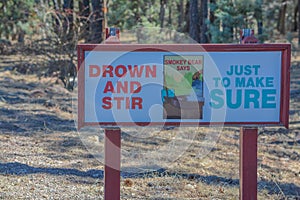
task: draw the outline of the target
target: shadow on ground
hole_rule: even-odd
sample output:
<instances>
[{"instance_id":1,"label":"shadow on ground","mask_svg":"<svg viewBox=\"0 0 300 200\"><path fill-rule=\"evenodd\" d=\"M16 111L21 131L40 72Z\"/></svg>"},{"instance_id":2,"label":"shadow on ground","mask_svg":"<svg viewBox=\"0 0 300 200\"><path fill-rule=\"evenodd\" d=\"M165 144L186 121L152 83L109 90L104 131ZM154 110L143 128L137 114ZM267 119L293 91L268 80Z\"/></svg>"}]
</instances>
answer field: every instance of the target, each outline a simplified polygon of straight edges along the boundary
<instances>
[{"instance_id":1,"label":"shadow on ground","mask_svg":"<svg viewBox=\"0 0 300 200\"><path fill-rule=\"evenodd\" d=\"M9 163L0 163L0 175L11 175L24 176L30 174L34 174L41 173L58 176L72 175L73 176L95 178L100 179L104 179L104 174L103 170L95 170L81 171L76 169L66 168L50 168L34 167L24 164L17 162L13 162ZM133 173L121 172L121 178L140 178L167 177L173 177L187 179L191 181L193 180L198 181L210 185L214 185L225 184L232 187L238 187L240 181L237 179L228 178L214 175L205 176L197 174L179 173L175 172L170 172L164 169L160 169L155 171L140 173ZM258 188L259 190L263 189L268 191L269 194L277 194L282 193L287 196L292 196L299 197L300 187L292 183L287 183L275 182L267 180L258 180Z\"/></svg>"},{"instance_id":2,"label":"shadow on ground","mask_svg":"<svg viewBox=\"0 0 300 200\"><path fill-rule=\"evenodd\" d=\"M0 134L7 134L30 135L40 131L50 133L54 131L58 131L67 132L76 130L74 121L66 118L59 117L56 111L61 112L72 113L72 100L67 91L59 86L53 85L47 85L39 83L30 82L28 83L23 80L15 80L14 78L6 77L0 77L0 83L1 87L0 92Z\"/></svg>"},{"instance_id":3,"label":"shadow on ground","mask_svg":"<svg viewBox=\"0 0 300 200\"><path fill-rule=\"evenodd\" d=\"M73 120L64 119L60 118L52 113L48 113L43 111L35 110L31 110L35 113L29 113L25 110L18 109L0 108L0 114L1 118L0 125L0 133L2 134L25 135L30 136L36 132L43 131L50 133L54 131L66 132L71 131L76 131L75 125Z\"/></svg>"}]
</instances>

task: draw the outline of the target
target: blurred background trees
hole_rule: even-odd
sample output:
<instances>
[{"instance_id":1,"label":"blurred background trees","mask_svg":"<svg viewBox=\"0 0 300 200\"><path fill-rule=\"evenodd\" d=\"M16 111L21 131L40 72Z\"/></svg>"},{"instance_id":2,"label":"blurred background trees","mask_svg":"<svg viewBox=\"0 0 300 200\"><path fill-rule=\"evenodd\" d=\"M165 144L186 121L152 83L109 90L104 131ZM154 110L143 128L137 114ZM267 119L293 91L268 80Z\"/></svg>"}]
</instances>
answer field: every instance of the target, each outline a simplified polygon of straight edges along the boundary
<instances>
[{"instance_id":1,"label":"blurred background trees","mask_svg":"<svg viewBox=\"0 0 300 200\"><path fill-rule=\"evenodd\" d=\"M284 35L299 31L299 0L175 0L171 1L165 0L136 0L132 1L120 0L10 0L2 0L0 3L0 35L2 39L17 41L23 43L25 39L32 40L38 37L52 36L65 37L68 41L75 37L78 41L100 43L103 38L104 29L106 25L119 27L123 30L130 30L140 27L146 26L150 27L165 28L184 33L188 33L199 42L237 42L238 38L238 33L241 28L252 28L264 39L271 38L276 34Z\"/></svg>"},{"instance_id":2,"label":"blurred background trees","mask_svg":"<svg viewBox=\"0 0 300 200\"><path fill-rule=\"evenodd\" d=\"M161 43L170 41L175 42L190 42L182 39L181 35L187 34L195 41L201 43L238 43L240 28L252 28L261 42L279 39L284 39L291 42L294 37L300 38L300 0L171 0L135 0L131 1L123 0L0 0L0 52L7 53L11 44L16 46L12 50L33 55L43 55L45 71L41 72L41 76L56 74L68 90L73 88L76 75L76 44L81 43L102 43L106 27L118 26L123 34L128 30L134 30L136 42L144 43ZM122 37L122 41L126 42L131 39ZM48 65L52 66L50 70ZM144 27L152 27L147 29Z\"/></svg>"}]
</instances>

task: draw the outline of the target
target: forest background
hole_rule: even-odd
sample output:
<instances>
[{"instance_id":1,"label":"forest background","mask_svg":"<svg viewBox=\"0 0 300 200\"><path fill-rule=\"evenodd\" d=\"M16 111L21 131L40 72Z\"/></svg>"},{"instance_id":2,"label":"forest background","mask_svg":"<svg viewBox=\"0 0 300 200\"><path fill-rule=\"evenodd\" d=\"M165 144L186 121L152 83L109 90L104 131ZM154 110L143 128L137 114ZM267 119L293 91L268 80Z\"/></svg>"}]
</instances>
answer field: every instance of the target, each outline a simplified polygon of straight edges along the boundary
<instances>
[{"instance_id":1,"label":"forest background","mask_svg":"<svg viewBox=\"0 0 300 200\"><path fill-rule=\"evenodd\" d=\"M250 28L255 30L256 37L262 42L274 42L279 39L292 43L294 51L298 48L298 44L292 39L300 38L300 31L299 0L188 0L176 0L172 1L162 0L137 0L133 1L119 0L4 0L0 1L0 52L4 54L20 53L24 55L45 55L32 61L30 65L21 62L14 70L24 73L34 73L40 76L57 76L70 91L74 88L76 73L76 44L81 43L102 43L106 27L119 27L122 34L121 42L154 43L178 43L191 42L184 40L184 36L188 36L196 42L203 43L239 43L240 33L241 28ZM128 31L133 34L128 35Z\"/></svg>"}]
</instances>

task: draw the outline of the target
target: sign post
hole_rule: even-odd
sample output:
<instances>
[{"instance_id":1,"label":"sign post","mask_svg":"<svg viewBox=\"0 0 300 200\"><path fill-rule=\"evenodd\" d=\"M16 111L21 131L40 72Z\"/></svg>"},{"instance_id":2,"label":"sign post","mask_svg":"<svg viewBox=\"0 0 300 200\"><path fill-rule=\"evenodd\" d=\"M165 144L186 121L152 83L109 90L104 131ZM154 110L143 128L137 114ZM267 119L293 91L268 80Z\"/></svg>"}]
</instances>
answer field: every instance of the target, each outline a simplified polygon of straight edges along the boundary
<instances>
[{"instance_id":1,"label":"sign post","mask_svg":"<svg viewBox=\"0 0 300 200\"><path fill-rule=\"evenodd\" d=\"M104 182L104 200L120 200L120 185L121 151L121 129L118 127L105 127L105 146L104 153L105 151ZM120 44L119 35L119 29L115 28L106 28L106 39L104 43L113 45L116 44Z\"/></svg>"},{"instance_id":2,"label":"sign post","mask_svg":"<svg viewBox=\"0 0 300 200\"><path fill-rule=\"evenodd\" d=\"M258 127L241 127L240 130L240 200L257 200L257 149ZM240 33L240 40L241 44L258 44L258 39L254 37L254 30L250 29L242 29Z\"/></svg>"},{"instance_id":3,"label":"sign post","mask_svg":"<svg viewBox=\"0 0 300 200\"><path fill-rule=\"evenodd\" d=\"M105 131L105 158L104 179L104 199L107 200L119 200L120 198L120 175L121 153L121 129L119 128L106 128Z\"/></svg>"},{"instance_id":4,"label":"sign post","mask_svg":"<svg viewBox=\"0 0 300 200\"><path fill-rule=\"evenodd\" d=\"M240 130L240 200L257 200L257 143L258 131L257 127L252 128L250 127L241 127Z\"/></svg>"}]
</instances>

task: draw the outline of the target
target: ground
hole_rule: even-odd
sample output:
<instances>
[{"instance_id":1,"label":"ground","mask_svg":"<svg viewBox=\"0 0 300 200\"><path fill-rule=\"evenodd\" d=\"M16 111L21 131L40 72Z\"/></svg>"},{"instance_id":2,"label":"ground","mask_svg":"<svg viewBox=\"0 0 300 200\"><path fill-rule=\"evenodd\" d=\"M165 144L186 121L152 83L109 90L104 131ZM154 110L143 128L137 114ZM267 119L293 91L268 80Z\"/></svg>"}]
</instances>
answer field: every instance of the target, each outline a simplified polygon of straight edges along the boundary
<instances>
[{"instance_id":1,"label":"ground","mask_svg":"<svg viewBox=\"0 0 300 200\"><path fill-rule=\"evenodd\" d=\"M103 130L88 129L78 132L74 120L76 116L76 89L73 93L67 90L54 78L40 78L35 75L25 75L14 70L11 66L15 65L14 55L0 56L0 199L103 199L103 193ZM239 128L232 128L228 127L220 131L206 128L164 129L147 130L130 128L122 129L122 160L121 199L239 199ZM290 123L288 130L283 127L275 127L259 128L258 147L258 199L300 199L300 74L300 68L297 58L293 58L291 74ZM157 169L151 172L141 171L144 167ZM172 154L170 160L164 159L163 153ZM182 150L181 146L188 147Z\"/></svg>"}]
</instances>

